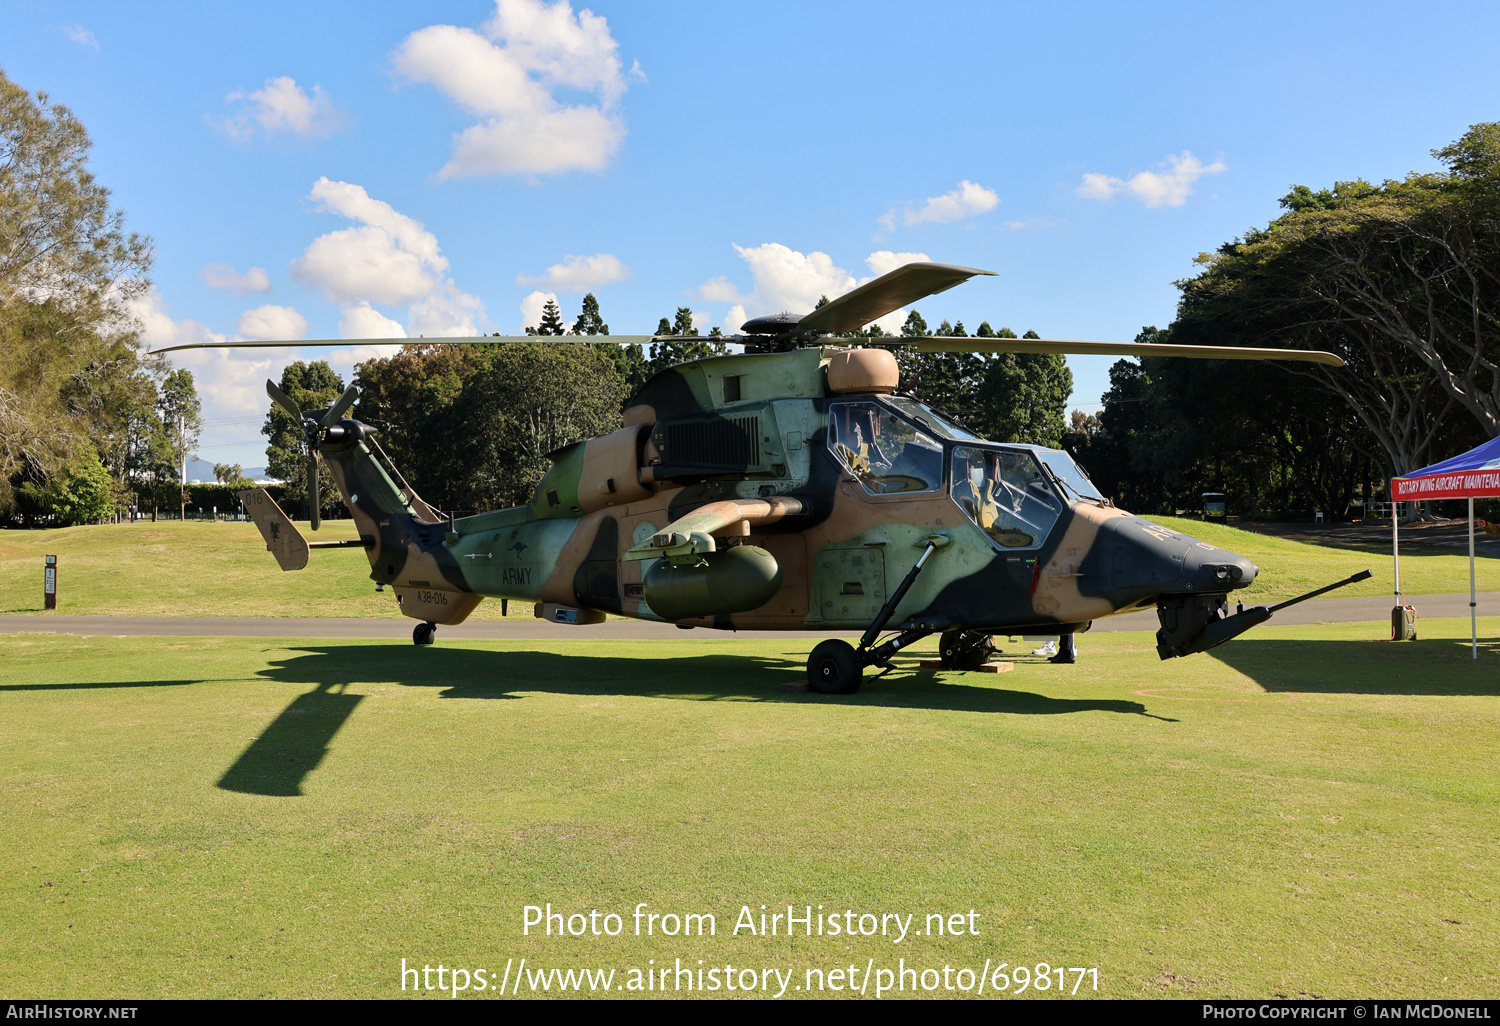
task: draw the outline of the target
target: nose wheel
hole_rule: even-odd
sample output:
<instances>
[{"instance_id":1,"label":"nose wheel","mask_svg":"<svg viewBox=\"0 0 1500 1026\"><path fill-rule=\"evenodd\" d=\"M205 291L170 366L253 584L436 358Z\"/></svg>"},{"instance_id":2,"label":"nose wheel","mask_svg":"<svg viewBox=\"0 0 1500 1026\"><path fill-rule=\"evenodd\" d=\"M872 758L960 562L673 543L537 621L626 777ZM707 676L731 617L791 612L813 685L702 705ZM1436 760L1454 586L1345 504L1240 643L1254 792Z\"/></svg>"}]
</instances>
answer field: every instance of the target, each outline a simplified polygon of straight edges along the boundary
<instances>
[{"instance_id":1,"label":"nose wheel","mask_svg":"<svg viewBox=\"0 0 1500 1026\"><path fill-rule=\"evenodd\" d=\"M425 622L417 625L413 632L413 643L419 646L425 646L432 645L435 638L436 624L431 622Z\"/></svg>"},{"instance_id":2,"label":"nose wheel","mask_svg":"<svg viewBox=\"0 0 1500 1026\"><path fill-rule=\"evenodd\" d=\"M858 652L846 642L838 639L828 639L816 646L809 657L807 667L809 683L813 690L826 694L850 694L856 692L862 683L863 663Z\"/></svg>"}]
</instances>

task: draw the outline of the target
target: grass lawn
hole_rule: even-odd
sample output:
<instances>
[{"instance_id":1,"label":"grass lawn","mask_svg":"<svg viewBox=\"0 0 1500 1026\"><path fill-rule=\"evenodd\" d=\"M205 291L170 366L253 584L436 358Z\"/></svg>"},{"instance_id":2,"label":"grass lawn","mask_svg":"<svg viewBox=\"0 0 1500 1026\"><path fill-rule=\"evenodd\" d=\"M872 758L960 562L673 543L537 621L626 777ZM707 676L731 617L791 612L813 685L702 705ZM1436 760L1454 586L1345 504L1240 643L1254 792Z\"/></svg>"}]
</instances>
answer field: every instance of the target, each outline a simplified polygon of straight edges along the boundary
<instances>
[{"instance_id":1,"label":"grass lawn","mask_svg":"<svg viewBox=\"0 0 1500 1026\"><path fill-rule=\"evenodd\" d=\"M979 969L985 964L1097 967L1100 996L1500 997L1496 744L1500 739L1500 618L1487 618L1480 661L1469 660L1468 621L1425 619L1419 643L1382 645L1385 624L1263 628L1210 654L1159 663L1149 633L1086 635L1076 667L1021 658L1014 673L941 675L904 668L845 698L780 693L777 683L800 678L807 647L763 640L411 644L361 641L83 637L31 634L0 636L0 849L0 991L23 997L386 997L401 994L401 962L494 973L525 956L529 969L613 967L614 996L628 996L629 970L683 966L790 971L789 997L813 969ZM741 908L785 912L786 905L862 915L961 914L977 936L732 936ZM623 915L618 937L522 936L523 906L550 903L556 911ZM633 936L631 914L640 901L657 913L713 913L716 936Z\"/></svg>"},{"instance_id":2,"label":"grass lawn","mask_svg":"<svg viewBox=\"0 0 1500 1026\"><path fill-rule=\"evenodd\" d=\"M252 523L186 521L93 526L33 531L0 530L0 613L42 613L41 570L45 553L59 555L59 612L80 615L197 616L390 617L398 613L393 592L376 593L365 553L359 549L313 550L307 568L294 572L281 572ZM358 537L351 520L327 521L315 535L304 521L299 527L310 540L344 540ZM499 601L485 601L470 616L474 619L500 619ZM532 618L532 606L521 602L510 606L510 616Z\"/></svg>"},{"instance_id":3,"label":"grass lawn","mask_svg":"<svg viewBox=\"0 0 1500 1026\"><path fill-rule=\"evenodd\" d=\"M0 613L41 613L43 555L59 554L59 612L77 614L207 616L393 616L396 612L393 593L375 593L364 553L358 549L313 551L308 568L291 574L280 571L251 523L186 522L98 526L36 531L0 531ZM1339 591L1342 596L1391 594L1391 559L1355 550L1291 541L1189 519L1158 517L1160 523L1254 560L1262 568L1255 584L1241 595L1251 603L1286 599L1368 568L1374 571L1372 579ZM1462 592L1469 586L1466 555L1412 553L1403 556L1403 585L1408 595ZM1500 590L1500 560L1490 557L1478 560L1478 586L1481 591ZM334 540L355 537L352 521L330 521L315 537ZM472 615L474 619L499 619L500 603L486 600ZM509 615L530 619L533 610L527 603L513 603Z\"/></svg>"}]
</instances>

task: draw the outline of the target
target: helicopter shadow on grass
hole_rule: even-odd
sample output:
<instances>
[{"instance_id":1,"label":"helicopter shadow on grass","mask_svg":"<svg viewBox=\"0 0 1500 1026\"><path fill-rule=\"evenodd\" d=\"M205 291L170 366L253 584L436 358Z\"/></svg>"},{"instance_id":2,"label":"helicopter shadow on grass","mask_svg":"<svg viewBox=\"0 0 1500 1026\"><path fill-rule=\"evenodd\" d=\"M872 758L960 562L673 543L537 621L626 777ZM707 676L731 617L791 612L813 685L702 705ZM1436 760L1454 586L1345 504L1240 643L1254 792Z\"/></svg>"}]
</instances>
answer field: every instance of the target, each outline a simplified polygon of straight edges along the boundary
<instances>
[{"instance_id":1,"label":"helicopter shadow on grass","mask_svg":"<svg viewBox=\"0 0 1500 1026\"><path fill-rule=\"evenodd\" d=\"M408 687L435 688L443 699L522 700L531 692L588 697L615 695L682 701L734 701L920 709L1025 715L1102 712L1153 717L1139 701L1068 699L940 679L930 671L898 671L884 677L868 675L860 692L845 696L781 692L780 684L806 681L803 658L715 654L667 659L567 655L538 651L491 651L462 648L425 648L385 645L312 646L299 647L294 655L274 662L260 676L280 682L314 686L297 698L244 751L217 784L225 790L271 796L300 796L302 783L325 756L335 735L363 698L346 690L363 682L384 681Z\"/></svg>"},{"instance_id":2,"label":"helicopter shadow on grass","mask_svg":"<svg viewBox=\"0 0 1500 1026\"><path fill-rule=\"evenodd\" d=\"M1380 640L1339 640L1239 639L1214 649L1207 654L1255 681L1265 692L1282 693L1461 696L1500 696L1500 676L1494 672L1500 654L1500 640L1479 638L1477 661L1473 658L1469 639L1438 638L1396 643Z\"/></svg>"}]
</instances>

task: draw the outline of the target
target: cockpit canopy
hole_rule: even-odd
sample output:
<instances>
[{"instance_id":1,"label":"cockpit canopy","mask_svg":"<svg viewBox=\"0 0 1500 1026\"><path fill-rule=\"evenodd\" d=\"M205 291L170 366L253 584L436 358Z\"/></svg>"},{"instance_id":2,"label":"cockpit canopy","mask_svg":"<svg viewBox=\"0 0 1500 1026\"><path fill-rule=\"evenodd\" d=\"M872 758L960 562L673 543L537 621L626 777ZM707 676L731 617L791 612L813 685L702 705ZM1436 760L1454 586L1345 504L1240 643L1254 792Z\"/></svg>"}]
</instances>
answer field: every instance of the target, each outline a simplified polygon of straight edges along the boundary
<instances>
[{"instance_id":1,"label":"cockpit canopy","mask_svg":"<svg viewBox=\"0 0 1500 1026\"><path fill-rule=\"evenodd\" d=\"M999 549L1033 549L1041 545L1066 508L1074 501L1104 501L1097 489L1067 452L1028 445L1004 445L986 442L939 414L910 399L893 397L835 402L829 405L828 440L830 450L871 495L936 492L946 486L953 500Z\"/></svg>"}]
</instances>

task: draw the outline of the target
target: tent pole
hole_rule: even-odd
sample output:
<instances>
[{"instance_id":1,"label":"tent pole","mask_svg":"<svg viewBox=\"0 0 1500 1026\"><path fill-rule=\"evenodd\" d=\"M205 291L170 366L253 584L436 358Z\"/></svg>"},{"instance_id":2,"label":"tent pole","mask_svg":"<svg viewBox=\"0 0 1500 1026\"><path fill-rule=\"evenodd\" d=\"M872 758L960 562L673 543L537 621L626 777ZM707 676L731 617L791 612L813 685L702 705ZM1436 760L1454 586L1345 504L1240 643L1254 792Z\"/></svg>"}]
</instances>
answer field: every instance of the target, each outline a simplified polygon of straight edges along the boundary
<instances>
[{"instance_id":1,"label":"tent pole","mask_svg":"<svg viewBox=\"0 0 1500 1026\"><path fill-rule=\"evenodd\" d=\"M1399 503L1395 501L1394 487L1392 491L1391 513L1393 533L1393 549L1395 600L1397 606L1402 605L1402 598L1399 563L1399 541L1398 534L1399 512Z\"/></svg>"},{"instance_id":2,"label":"tent pole","mask_svg":"<svg viewBox=\"0 0 1500 1026\"><path fill-rule=\"evenodd\" d=\"M1474 529L1474 501L1471 496L1468 500L1468 535L1471 587L1470 593L1471 625L1471 638L1472 658L1477 661L1477 621L1476 598L1475 566Z\"/></svg>"}]
</instances>

